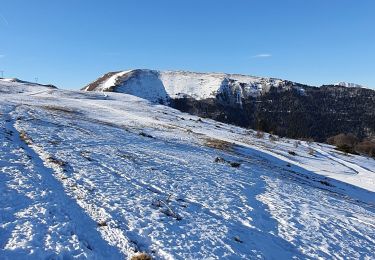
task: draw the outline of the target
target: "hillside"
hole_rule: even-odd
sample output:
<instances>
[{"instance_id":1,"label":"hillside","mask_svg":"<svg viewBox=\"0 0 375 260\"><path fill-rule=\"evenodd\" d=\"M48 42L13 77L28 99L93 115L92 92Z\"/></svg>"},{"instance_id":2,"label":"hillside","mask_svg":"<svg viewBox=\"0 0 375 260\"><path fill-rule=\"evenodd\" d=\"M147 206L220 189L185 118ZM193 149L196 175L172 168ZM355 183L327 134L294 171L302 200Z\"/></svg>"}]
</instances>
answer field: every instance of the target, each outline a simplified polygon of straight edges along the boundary
<instances>
[{"instance_id":1,"label":"hillside","mask_svg":"<svg viewBox=\"0 0 375 260\"><path fill-rule=\"evenodd\" d=\"M251 96L259 96L262 92L266 92L272 87L284 86L290 82L277 79L248 76L235 74L213 73L199 73L183 71L161 71L141 69L132 70L117 72L111 72L106 74L94 82L83 88L83 90L90 91L110 91L130 94L156 102L161 102L168 103L172 99L188 97L198 100L202 100L211 98L215 98L218 92L225 93L235 96L234 103L237 101L237 96L240 97L239 102L244 98Z\"/></svg>"},{"instance_id":2,"label":"hillside","mask_svg":"<svg viewBox=\"0 0 375 260\"><path fill-rule=\"evenodd\" d=\"M285 80L232 74L214 73L200 73L177 71L166 71L142 70L138 69L126 71L109 73L82 89L87 91L114 92L130 94L158 103L166 104L181 111L248 128L261 130L292 138L312 138L318 141L325 141L328 137L342 133L353 133L361 139L367 137L375 136L375 91L352 84L338 85L328 85L320 87L313 87Z\"/></svg>"},{"instance_id":3,"label":"hillside","mask_svg":"<svg viewBox=\"0 0 375 260\"><path fill-rule=\"evenodd\" d=\"M0 189L2 198L0 202L0 259L43 259L59 258L120 259L129 258L139 251L149 254L156 259L274 259L339 258L372 259L375 247L375 160L367 157L342 154L329 145L277 137L195 116L127 94L56 90L41 85L0 81Z\"/></svg>"}]
</instances>

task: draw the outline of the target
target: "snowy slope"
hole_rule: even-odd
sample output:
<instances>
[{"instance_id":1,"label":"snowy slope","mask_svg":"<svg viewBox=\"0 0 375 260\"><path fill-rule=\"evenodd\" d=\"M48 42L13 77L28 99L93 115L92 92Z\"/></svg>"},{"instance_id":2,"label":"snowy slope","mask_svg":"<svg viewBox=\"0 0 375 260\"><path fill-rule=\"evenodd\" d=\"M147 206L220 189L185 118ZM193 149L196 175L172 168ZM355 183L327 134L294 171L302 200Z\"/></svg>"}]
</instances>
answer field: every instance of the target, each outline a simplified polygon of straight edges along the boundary
<instances>
[{"instance_id":1,"label":"snowy slope","mask_svg":"<svg viewBox=\"0 0 375 260\"><path fill-rule=\"evenodd\" d=\"M234 74L214 73L200 73L181 71L161 71L141 69L133 70L123 71L106 75L84 88L87 91L111 91L129 94L133 95L153 101L158 101L162 100L166 102L171 98L173 99L185 96L191 97L197 100L211 98L215 98L217 94L225 92L232 96L243 98L249 96L258 96L264 91L268 91L271 86L283 86L290 82L277 79L248 76Z\"/></svg>"},{"instance_id":2,"label":"snowy slope","mask_svg":"<svg viewBox=\"0 0 375 260\"><path fill-rule=\"evenodd\" d=\"M110 93L64 91L26 83L0 82L0 195L0 259L128 259L138 251L146 252L156 259L299 259L313 258L344 259L373 259L375 248L375 160L366 157L345 155L336 151L329 145L274 138L266 134L262 137L252 131L197 117L129 95Z\"/></svg>"}]
</instances>

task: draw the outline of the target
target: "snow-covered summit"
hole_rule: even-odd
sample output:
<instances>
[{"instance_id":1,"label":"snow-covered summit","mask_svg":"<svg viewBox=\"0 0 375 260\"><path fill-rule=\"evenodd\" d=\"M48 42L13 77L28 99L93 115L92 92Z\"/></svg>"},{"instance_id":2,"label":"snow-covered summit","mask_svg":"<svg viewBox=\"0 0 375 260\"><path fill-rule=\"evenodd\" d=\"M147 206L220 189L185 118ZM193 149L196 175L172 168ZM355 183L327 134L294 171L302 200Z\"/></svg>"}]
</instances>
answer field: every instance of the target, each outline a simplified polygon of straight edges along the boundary
<instances>
[{"instance_id":1,"label":"snow-covered summit","mask_svg":"<svg viewBox=\"0 0 375 260\"><path fill-rule=\"evenodd\" d=\"M286 87L294 84L289 81L271 78L266 78L236 74L214 73L201 73L182 71L162 71L143 69L137 69L125 71L107 73L97 80L82 89L88 91L110 91L124 93L133 95L153 101L167 101L171 98L190 97L199 100L210 98L215 98L217 94L224 93L228 96L232 96L235 100L241 98L245 98L249 96L257 96L273 87Z\"/></svg>"}]
</instances>

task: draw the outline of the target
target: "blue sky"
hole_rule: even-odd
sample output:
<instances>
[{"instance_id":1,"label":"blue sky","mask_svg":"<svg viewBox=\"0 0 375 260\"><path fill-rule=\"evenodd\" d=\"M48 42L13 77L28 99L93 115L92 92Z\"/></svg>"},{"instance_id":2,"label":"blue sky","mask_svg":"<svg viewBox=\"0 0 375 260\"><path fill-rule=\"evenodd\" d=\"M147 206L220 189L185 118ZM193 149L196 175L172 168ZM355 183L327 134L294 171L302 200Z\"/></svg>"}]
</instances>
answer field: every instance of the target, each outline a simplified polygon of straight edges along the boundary
<instances>
[{"instance_id":1,"label":"blue sky","mask_svg":"<svg viewBox=\"0 0 375 260\"><path fill-rule=\"evenodd\" d=\"M375 88L375 1L371 0L180 0L121 0L92 1L76 0L53 1L49 0L1 0L0 7L0 70L4 70L4 77L16 77L26 80L33 80L37 77L41 83L51 83L63 88L78 88L83 86L106 72L136 68L223 72L275 77L315 85L345 81L357 83Z\"/></svg>"}]
</instances>

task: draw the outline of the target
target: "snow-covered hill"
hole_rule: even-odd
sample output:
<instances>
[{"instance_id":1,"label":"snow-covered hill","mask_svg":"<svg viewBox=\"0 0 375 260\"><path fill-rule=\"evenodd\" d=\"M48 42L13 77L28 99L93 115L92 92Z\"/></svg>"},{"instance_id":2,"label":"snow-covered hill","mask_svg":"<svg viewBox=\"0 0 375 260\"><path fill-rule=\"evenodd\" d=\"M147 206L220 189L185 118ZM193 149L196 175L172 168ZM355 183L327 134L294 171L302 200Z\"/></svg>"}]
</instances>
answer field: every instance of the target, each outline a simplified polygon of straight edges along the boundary
<instances>
[{"instance_id":1,"label":"snow-covered hill","mask_svg":"<svg viewBox=\"0 0 375 260\"><path fill-rule=\"evenodd\" d=\"M339 82L335 84L335 85L351 88L367 88L363 86L358 84L346 82Z\"/></svg>"},{"instance_id":2,"label":"snow-covered hill","mask_svg":"<svg viewBox=\"0 0 375 260\"><path fill-rule=\"evenodd\" d=\"M0 81L0 259L128 259L138 251L145 252L157 259L293 259L373 259L375 249L375 160L366 157L342 154L328 145L276 137L190 115L131 95L112 93L66 91L33 84ZM156 78L150 73L150 81ZM213 81L213 75L207 81Z\"/></svg>"},{"instance_id":3,"label":"snow-covered hill","mask_svg":"<svg viewBox=\"0 0 375 260\"><path fill-rule=\"evenodd\" d=\"M250 96L258 96L263 92L269 90L271 86L280 87L289 87L293 82L278 79L249 76L235 74L213 73L200 73L181 71L161 71L142 69L137 69L125 71L108 73L82 89L88 91L110 91L124 93L133 95L153 101L160 101L167 102L171 99L188 96L197 100L211 98L215 98L217 94L223 93L228 96L232 97L233 102L241 102L241 99Z\"/></svg>"}]
</instances>

